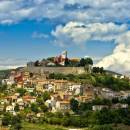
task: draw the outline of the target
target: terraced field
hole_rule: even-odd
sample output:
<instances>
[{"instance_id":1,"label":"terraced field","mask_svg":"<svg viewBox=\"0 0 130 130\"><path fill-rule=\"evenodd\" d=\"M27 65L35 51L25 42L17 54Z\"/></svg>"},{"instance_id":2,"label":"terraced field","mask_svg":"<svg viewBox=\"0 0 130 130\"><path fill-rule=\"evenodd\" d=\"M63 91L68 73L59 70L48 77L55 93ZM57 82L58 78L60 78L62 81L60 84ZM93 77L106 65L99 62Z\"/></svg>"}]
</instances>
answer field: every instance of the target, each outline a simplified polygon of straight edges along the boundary
<instances>
[{"instance_id":1,"label":"terraced field","mask_svg":"<svg viewBox=\"0 0 130 130\"><path fill-rule=\"evenodd\" d=\"M69 130L60 126L54 126L45 124L41 125L32 124L26 123L24 123L23 126L22 130Z\"/></svg>"}]
</instances>

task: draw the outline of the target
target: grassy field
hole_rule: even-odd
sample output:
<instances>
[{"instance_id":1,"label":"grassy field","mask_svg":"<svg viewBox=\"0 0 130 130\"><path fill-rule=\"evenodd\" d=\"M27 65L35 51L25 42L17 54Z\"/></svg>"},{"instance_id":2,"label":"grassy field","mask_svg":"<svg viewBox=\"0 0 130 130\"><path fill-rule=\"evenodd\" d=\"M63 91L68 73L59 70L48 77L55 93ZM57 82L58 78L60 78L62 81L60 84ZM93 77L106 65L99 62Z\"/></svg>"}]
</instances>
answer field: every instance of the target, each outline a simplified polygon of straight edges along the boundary
<instances>
[{"instance_id":1,"label":"grassy field","mask_svg":"<svg viewBox=\"0 0 130 130\"><path fill-rule=\"evenodd\" d=\"M118 125L118 129L125 130L130 130L130 126L122 125Z\"/></svg>"},{"instance_id":2,"label":"grassy field","mask_svg":"<svg viewBox=\"0 0 130 130\"><path fill-rule=\"evenodd\" d=\"M38 124L26 123L23 123L23 127L22 130L69 130L69 128L65 128L61 126L57 126L45 124L40 124L42 125ZM119 126L115 128L119 128L119 130L130 130L130 126L118 125ZM83 130L89 130L87 129L80 129Z\"/></svg>"},{"instance_id":3,"label":"grassy field","mask_svg":"<svg viewBox=\"0 0 130 130\"><path fill-rule=\"evenodd\" d=\"M23 126L22 130L69 130L65 128L64 128L60 126L56 126L45 124L41 125L37 124L23 123Z\"/></svg>"}]
</instances>

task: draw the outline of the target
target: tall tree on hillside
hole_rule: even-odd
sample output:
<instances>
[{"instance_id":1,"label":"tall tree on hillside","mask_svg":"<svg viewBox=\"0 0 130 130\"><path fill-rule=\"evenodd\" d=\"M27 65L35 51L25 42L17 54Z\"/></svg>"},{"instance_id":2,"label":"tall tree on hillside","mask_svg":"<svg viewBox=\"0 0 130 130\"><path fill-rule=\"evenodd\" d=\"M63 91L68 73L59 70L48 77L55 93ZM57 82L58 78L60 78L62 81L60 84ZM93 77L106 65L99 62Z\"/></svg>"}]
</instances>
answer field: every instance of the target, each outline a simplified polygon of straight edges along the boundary
<instances>
[{"instance_id":1,"label":"tall tree on hillside","mask_svg":"<svg viewBox=\"0 0 130 130\"><path fill-rule=\"evenodd\" d=\"M93 65L93 60L90 58L81 58L80 62L80 66Z\"/></svg>"},{"instance_id":2,"label":"tall tree on hillside","mask_svg":"<svg viewBox=\"0 0 130 130\"><path fill-rule=\"evenodd\" d=\"M73 98L70 100L70 107L72 111L77 113L79 108L79 102Z\"/></svg>"},{"instance_id":3,"label":"tall tree on hillside","mask_svg":"<svg viewBox=\"0 0 130 130\"><path fill-rule=\"evenodd\" d=\"M69 66L70 64L69 59L67 58L65 58L65 66Z\"/></svg>"},{"instance_id":4,"label":"tall tree on hillside","mask_svg":"<svg viewBox=\"0 0 130 130\"><path fill-rule=\"evenodd\" d=\"M81 58L80 62L80 66L83 66L84 68L85 64L85 59L83 58Z\"/></svg>"},{"instance_id":5,"label":"tall tree on hillside","mask_svg":"<svg viewBox=\"0 0 130 130\"><path fill-rule=\"evenodd\" d=\"M93 65L93 60L92 59L88 57L88 58L83 59L85 60L85 65Z\"/></svg>"},{"instance_id":6,"label":"tall tree on hillside","mask_svg":"<svg viewBox=\"0 0 130 130\"><path fill-rule=\"evenodd\" d=\"M54 58L56 57L48 57L47 60L51 61L49 62L54 62Z\"/></svg>"},{"instance_id":7,"label":"tall tree on hillside","mask_svg":"<svg viewBox=\"0 0 130 130\"><path fill-rule=\"evenodd\" d=\"M93 62L94 61L90 58L85 58L85 70L90 73L91 73Z\"/></svg>"},{"instance_id":8,"label":"tall tree on hillside","mask_svg":"<svg viewBox=\"0 0 130 130\"><path fill-rule=\"evenodd\" d=\"M40 64L39 60L38 60L34 63L34 64L37 68Z\"/></svg>"}]
</instances>

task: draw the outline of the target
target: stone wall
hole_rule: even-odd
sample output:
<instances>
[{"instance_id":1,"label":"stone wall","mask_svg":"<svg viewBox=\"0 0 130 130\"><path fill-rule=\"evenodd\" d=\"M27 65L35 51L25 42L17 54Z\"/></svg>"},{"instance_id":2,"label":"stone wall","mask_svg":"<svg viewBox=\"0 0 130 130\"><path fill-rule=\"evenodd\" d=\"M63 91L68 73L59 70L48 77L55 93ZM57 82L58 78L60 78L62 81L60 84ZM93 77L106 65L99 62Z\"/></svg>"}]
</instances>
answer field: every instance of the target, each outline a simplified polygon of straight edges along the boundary
<instances>
[{"instance_id":1,"label":"stone wall","mask_svg":"<svg viewBox=\"0 0 130 130\"><path fill-rule=\"evenodd\" d=\"M81 74L85 72L84 67L26 67L25 70L33 73L45 74L52 73L56 73L71 74Z\"/></svg>"}]
</instances>

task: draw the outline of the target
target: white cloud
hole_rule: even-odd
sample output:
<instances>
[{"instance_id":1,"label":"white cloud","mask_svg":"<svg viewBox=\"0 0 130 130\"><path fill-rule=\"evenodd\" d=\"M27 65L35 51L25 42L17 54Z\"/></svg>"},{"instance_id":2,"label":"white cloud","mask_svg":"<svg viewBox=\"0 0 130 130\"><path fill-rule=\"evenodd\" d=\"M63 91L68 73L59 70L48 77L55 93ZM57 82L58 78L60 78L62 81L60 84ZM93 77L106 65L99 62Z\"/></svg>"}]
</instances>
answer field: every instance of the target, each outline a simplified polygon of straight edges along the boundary
<instances>
[{"instance_id":1,"label":"white cloud","mask_svg":"<svg viewBox=\"0 0 130 130\"><path fill-rule=\"evenodd\" d=\"M44 18L48 18L51 19L55 18L61 21L64 21L69 22L67 21L73 20L88 23L95 22L93 23L102 22L119 22L117 21L126 22L129 18L130 20L130 11L129 9L130 5L130 1L128 0L92 0L64 0L37 0L2 0L0 3L0 23L8 23L6 22L1 22L4 21L13 21L13 23L16 23L22 20L29 19L40 20ZM68 7L67 9L65 8Z\"/></svg>"},{"instance_id":2,"label":"white cloud","mask_svg":"<svg viewBox=\"0 0 130 130\"><path fill-rule=\"evenodd\" d=\"M19 67L24 67L24 65L20 66L22 65L18 66L14 66L16 65L12 66L0 66L0 70L4 70L11 69L15 69Z\"/></svg>"},{"instance_id":3,"label":"white cloud","mask_svg":"<svg viewBox=\"0 0 130 130\"><path fill-rule=\"evenodd\" d=\"M120 72L122 73L130 71L130 53L129 55L130 51L130 31L127 32L116 39L115 42L117 42L117 45L115 49L114 49L112 54L103 58L96 66L103 66L104 68Z\"/></svg>"},{"instance_id":4,"label":"white cloud","mask_svg":"<svg viewBox=\"0 0 130 130\"><path fill-rule=\"evenodd\" d=\"M0 70L5 69L14 69L18 67L22 67L26 65L27 61L27 59L20 59L6 58L1 58L0 61Z\"/></svg>"},{"instance_id":5,"label":"white cloud","mask_svg":"<svg viewBox=\"0 0 130 130\"><path fill-rule=\"evenodd\" d=\"M68 43L74 43L78 45L81 45L87 42L88 41L96 40L103 41L109 41L114 40L120 35L127 31L127 27L124 23L124 25L117 25L113 23L102 23L104 24L98 23L88 24L84 24L80 22L70 22L63 26L61 25L57 26L55 31L52 31L52 34L56 39L58 43L67 44L67 40L68 41L69 41Z\"/></svg>"}]
</instances>

